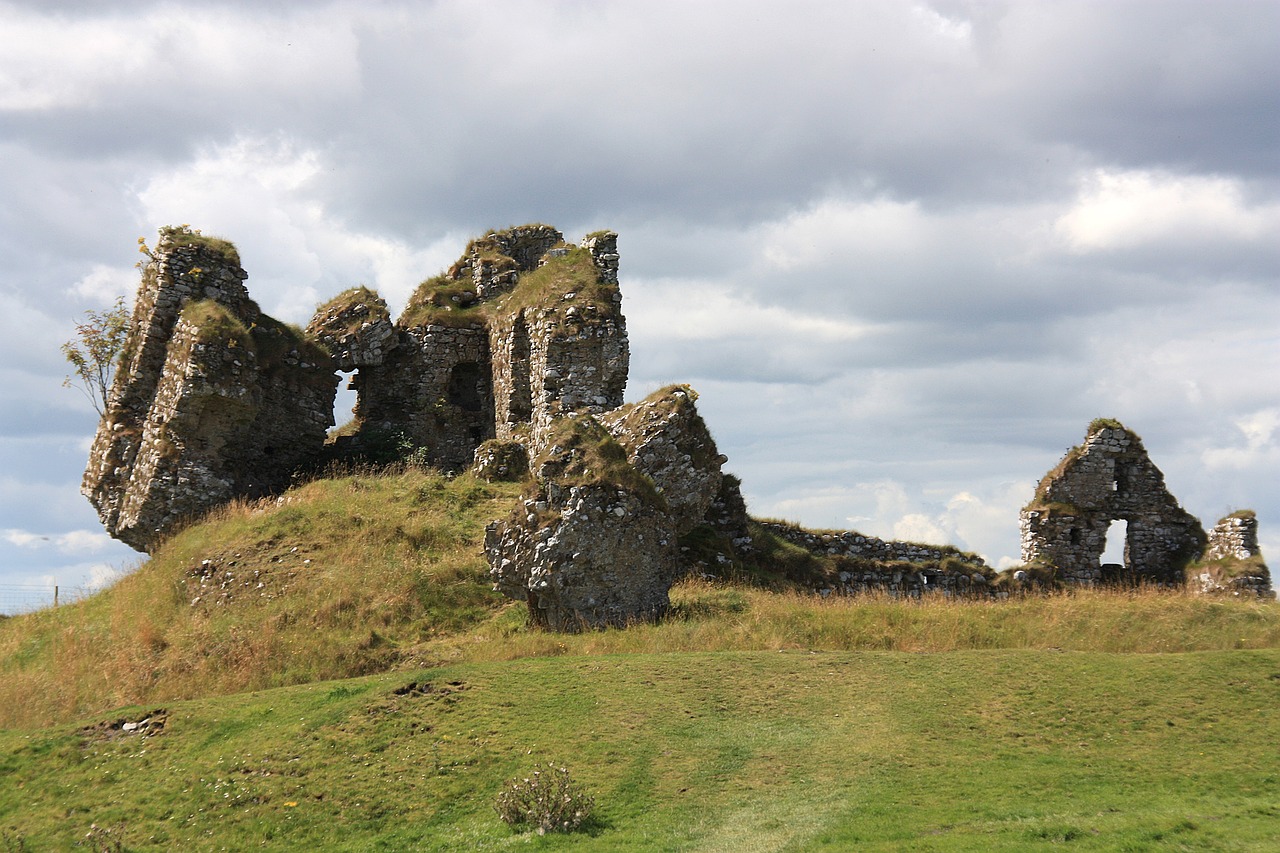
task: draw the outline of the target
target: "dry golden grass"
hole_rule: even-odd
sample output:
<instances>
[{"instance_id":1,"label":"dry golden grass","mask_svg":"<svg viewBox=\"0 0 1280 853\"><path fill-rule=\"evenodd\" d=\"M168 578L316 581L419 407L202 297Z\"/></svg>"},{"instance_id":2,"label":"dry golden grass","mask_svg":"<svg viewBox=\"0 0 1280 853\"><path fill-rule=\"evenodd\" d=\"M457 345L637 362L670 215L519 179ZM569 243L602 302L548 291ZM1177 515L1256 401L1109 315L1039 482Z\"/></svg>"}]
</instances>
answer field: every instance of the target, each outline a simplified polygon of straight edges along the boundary
<instances>
[{"instance_id":1,"label":"dry golden grass","mask_svg":"<svg viewBox=\"0 0 1280 853\"><path fill-rule=\"evenodd\" d=\"M813 594L763 589L749 583L686 581L672 589L672 609L664 622L567 636L529 628L524 604L508 602L492 591L481 545L484 523L508 514L520 484L490 484L411 469L388 474L356 473L319 480L289 492L280 502L232 504L172 538L149 562L106 591L72 605L0 622L0 728L42 725L124 705L231 693L452 662L499 661L545 656L807 649L930 652L991 649L1058 649L1116 654L1280 648L1280 606L1274 601L1206 597L1164 589L1086 590L1003 599L898 599L880 595L823 599Z\"/></svg>"}]
</instances>

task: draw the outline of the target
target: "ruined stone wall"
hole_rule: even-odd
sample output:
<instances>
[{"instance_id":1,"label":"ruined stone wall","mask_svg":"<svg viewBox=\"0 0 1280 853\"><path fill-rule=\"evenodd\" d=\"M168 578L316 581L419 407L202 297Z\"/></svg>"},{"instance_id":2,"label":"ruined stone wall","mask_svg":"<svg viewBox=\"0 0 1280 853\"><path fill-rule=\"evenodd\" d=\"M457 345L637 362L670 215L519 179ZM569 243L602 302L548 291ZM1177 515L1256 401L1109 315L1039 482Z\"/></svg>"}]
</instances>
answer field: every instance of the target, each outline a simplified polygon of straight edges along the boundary
<instances>
[{"instance_id":1,"label":"ruined stone wall","mask_svg":"<svg viewBox=\"0 0 1280 853\"><path fill-rule=\"evenodd\" d=\"M255 496L286 486L294 474L319 457L332 416L332 402L337 380L327 354L259 311L242 284L246 276L231 244L184 229L165 229L144 273L123 360L96 436L82 487L110 534L141 550L148 550L178 523L239 495Z\"/></svg>"},{"instance_id":2,"label":"ruined stone wall","mask_svg":"<svg viewBox=\"0 0 1280 853\"><path fill-rule=\"evenodd\" d=\"M1205 560L1230 559L1244 560L1261 555L1257 535L1257 516L1250 512L1230 515L1220 520L1208 533L1208 544L1204 556Z\"/></svg>"},{"instance_id":3,"label":"ruined stone wall","mask_svg":"<svg viewBox=\"0 0 1280 853\"><path fill-rule=\"evenodd\" d=\"M1131 579L1157 583L1182 583L1184 566L1201 552L1207 539L1199 521L1183 510L1165 487L1163 475L1150 460L1138 436L1113 421L1099 421L1092 424L1083 445L1073 449L1061 463L1043 479L1032 502L1021 512L1022 560L1051 566L1065 581L1090 584L1106 579L1100 559L1112 521L1127 521L1124 571Z\"/></svg>"},{"instance_id":4,"label":"ruined stone wall","mask_svg":"<svg viewBox=\"0 0 1280 853\"><path fill-rule=\"evenodd\" d=\"M358 397L355 413L365 437L373 436L380 441L402 441L425 448L430 461L446 470L459 471L470 467L476 447L494 436L494 423L491 363L488 332L480 323L464 328L431 324L400 330L395 348L386 353L381 364L361 368L356 384Z\"/></svg>"},{"instance_id":5,"label":"ruined stone wall","mask_svg":"<svg viewBox=\"0 0 1280 853\"><path fill-rule=\"evenodd\" d=\"M531 225L486 234L468 245L467 250L448 272L423 283L396 324L395 346L383 346L380 359L366 359L352 385L359 391L353 447L396 436L424 448L429 460L453 471L468 466L481 443L492 438L523 443L533 454L542 449L544 436L557 418L583 412L599 413L621 405L627 377L629 350L617 281L616 234L604 231L594 236L595 253L571 248L551 226ZM351 326L349 319L313 324L318 332L325 326Z\"/></svg>"},{"instance_id":6,"label":"ruined stone wall","mask_svg":"<svg viewBox=\"0 0 1280 853\"><path fill-rule=\"evenodd\" d=\"M995 594L990 584L996 575L979 556L962 552L952 547L883 540L853 531L810 531L796 525L779 522L758 521L759 526L769 533L817 556L833 558L837 569L837 581L822 590L823 594L855 594L876 591L897 595L917 596L927 592L940 592L947 595ZM903 563L920 564L914 567L906 567Z\"/></svg>"}]
</instances>

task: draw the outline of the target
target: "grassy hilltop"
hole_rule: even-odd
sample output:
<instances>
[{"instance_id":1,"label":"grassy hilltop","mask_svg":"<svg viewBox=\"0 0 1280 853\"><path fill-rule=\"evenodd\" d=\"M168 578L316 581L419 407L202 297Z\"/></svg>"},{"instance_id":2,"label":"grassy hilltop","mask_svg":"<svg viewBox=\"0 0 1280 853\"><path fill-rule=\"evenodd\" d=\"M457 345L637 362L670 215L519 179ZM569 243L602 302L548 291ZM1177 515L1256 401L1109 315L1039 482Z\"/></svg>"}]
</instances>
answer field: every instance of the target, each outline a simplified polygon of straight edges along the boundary
<instances>
[{"instance_id":1,"label":"grassy hilltop","mask_svg":"<svg viewBox=\"0 0 1280 853\"><path fill-rule=\"evenodd\" d=\"M175 536L135 573L85 602L0 621L0 850L126 849L439 850L512 847L607 850L1013 850L1073 848L1096 850L1264 850L1279 847L1280 609L1276 603L1144 591L1088 592L989 601L822 599L786 585L802 558L776 542L734 581L687 581L672 590L673 611L665 623L568 636L528 629L523 608L492 593L480 547L484 523L505 514L519 487L411 470L316 480L269 504L232 506ZM598 802L594 819L571 836L516 833L499 821L491 805L503 782L548 759L563 763Z\"/></svg>"}]
</instances>

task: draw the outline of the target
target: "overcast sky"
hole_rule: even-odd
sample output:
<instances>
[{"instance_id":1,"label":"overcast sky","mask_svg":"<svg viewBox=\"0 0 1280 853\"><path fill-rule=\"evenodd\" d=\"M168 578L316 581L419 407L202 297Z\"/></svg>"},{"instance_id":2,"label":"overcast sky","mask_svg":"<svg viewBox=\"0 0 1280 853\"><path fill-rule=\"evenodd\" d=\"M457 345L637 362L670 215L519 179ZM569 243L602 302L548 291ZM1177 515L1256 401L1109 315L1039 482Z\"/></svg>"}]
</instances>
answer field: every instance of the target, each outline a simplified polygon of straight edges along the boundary
<instances>
[{"instance_id":1,"label":"overcast sky","mask_svg":"<svg viewBox=\"0 0 1280 853\"><path fill-rule=\"evenodd\" d=\"M1258 510L1265 555L1280 563L1280 2L661 2L60 2L0 2L0 582L88 586L137 564L137 554L106 537L78 487L97 417L83 396L60 386L67 369L59 351L81 313L136 290L137 238L183 222L238 245L252 296L275 317L305 324L318 302L358 282L378 289L398 311L417 282L443 269L483 230L531 221L551 222L573 239L600 227L618 230L632 360L629 400L672 381L688 382L754 513L889 537L955 543L1004 566L1018 559L1018 508L1095 416L1116 417L1140 434L1173 493L1208 525L1238 507Z\"/></svg>"}]
</instances>

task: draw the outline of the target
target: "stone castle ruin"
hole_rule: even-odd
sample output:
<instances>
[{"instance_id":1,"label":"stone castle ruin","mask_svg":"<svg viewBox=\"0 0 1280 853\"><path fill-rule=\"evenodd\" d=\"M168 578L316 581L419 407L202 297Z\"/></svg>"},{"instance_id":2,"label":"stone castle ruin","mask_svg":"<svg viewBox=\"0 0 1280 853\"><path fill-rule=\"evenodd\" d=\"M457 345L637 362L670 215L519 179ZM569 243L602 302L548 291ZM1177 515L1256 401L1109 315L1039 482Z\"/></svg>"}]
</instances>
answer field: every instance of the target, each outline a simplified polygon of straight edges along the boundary
<instances>
[{"instance_id":1,"label":"stone castle ruin","mask_svg":"<svg viewBox=\"0 0 1280 853\"><path fill-rule=\"evenodd\" d=\"M247 294L238 255L231 244L182 227L165 229L145 264L125 353L92 449L82 488L112 536L149 552L180 524L232 499L270 496L327 461L405 454L450 472L474 466L481 476L517 480L532 475L528 498L506 522L491 524L486 545L499 589L529 603L534 622L565 629L655 617L666 609L667 590L684 565L679 537L700 526L745 543L745 505L695 407L693 390L674 385L637 404L622 406L630 355L618 284L616 233L596 232L574 247L549 225L531 225L485 234L446 272L422 283L394 323L383 299L363 286L347 291L320 307L304 331L265 316ZM354 371L354 421L330 437L339 371Z\"/></svg>"},{"instance_id":2,"label":"stone castle ruin","mask_svg":"<svg viewBox=\"0 0 1280 853\"><path fill-rule=\"evenodd\" d=\"M1083 444L1071 449L1060 463L1042 479L1031 502L1021 511L1020 523L1023 562L1050 568L1056 577L1069 583L1088 584L1123 581L1173 585L1188 581L1188 568L1205 591L1226 589L1271 593L1270 578L1257 546L1256 519L1250 511L1223 518L1208 535L1198 520L1185 511L1165 486L1163 475L1150 459L1138 436L1114 420L1100 419L1092 422ZM1101 560L1114 522L1125 522L1124 564L1103 564ZM1234 570L1223 575L1224 561L1232 562Z\"/></svg>"},{"instance_id":3,"label":"stone castle ruin","mask_svg":"<svg viewBox=\"0 0 1280 853\"><path fill-rule=\"evenodd\" d=\"M696 393L686 386L669 386L636 403L623 405L630 353L618 282L617 234L601 230L572 245L551 226L534 224L488 233L472 242L448 271L422 282L394 322L383 298L365 287L351 288L320 307L304 331L263 315L243 285L248 276L233 245L182 226L165 228L145 265L120 366L94 441L82 487L111 535L147 552L182 524L230 500L274 495L330 461L411 459L455 472L471 468L481 477L527 482L523 497L507 518L489 525L484 544L496 588L528 605L533 623L564 631L655 618L667 610L670 584L688 571L716 571L754 552L753 530L810 561L810 578L825 594L881 589L897 594L993 594L995 574L979 557L952 549L884 541L845 531L814 532L779 523L750 523L736 478L722 473L723 458L695 407ZM1222 553L1199 577L1206 588L1247 587L1222 566L1256 562L1256 521L1243 515L1225 520L1209 535L1170 497L1136 437L1118 425L1097 430L1046 479L1023 515L1024 559L1052 566L1067 581L1101 580L1098 559L1109 521L1129 520L1128 567L1140 577L1173 583L1194 556ZM339 372L349 372L357 397L351 423L331 434Z\"/></svg>"}]
</instances>

